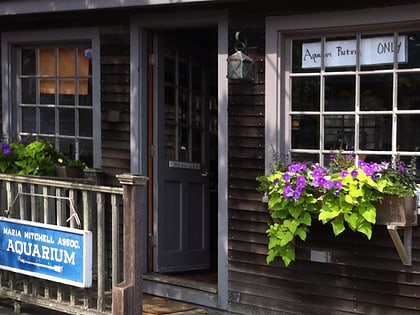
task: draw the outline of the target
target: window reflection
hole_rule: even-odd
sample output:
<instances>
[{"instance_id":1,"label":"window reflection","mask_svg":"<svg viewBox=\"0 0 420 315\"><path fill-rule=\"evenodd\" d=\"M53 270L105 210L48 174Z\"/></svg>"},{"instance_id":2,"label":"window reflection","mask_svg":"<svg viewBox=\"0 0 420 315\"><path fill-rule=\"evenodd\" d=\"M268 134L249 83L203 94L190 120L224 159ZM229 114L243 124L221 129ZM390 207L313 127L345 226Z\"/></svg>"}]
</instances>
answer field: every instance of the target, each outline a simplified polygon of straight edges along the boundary
<instances>
[{"instance_id":1,"label":"window reflection","mask_svg":"<svg viewBox=\"0 0 420 315\"><path fill-rule=\"evenodd\" d=\"M330 111L355 111L355 76L341 75L343 76L329 76L325 78L325 110Z\"/></svg>"},{"instance_id":2,"label":"window reflection","mask_svg":"<svg viewBox=\"0 0 420 315\"><path fill-rule=\"evenodd\" d=\"M374 75L362 75L360 78L360 109L363 111L371 111L388 110L392 110L393 82L393 78L392 74L376 74Z\"/></svg>"},{"instance_id":3,"label":"window reflection","mask_svg":"<svg viewBox=\"0 0 420 315\"><path fill-rule=\"evenodd\" d=\"M292 148L297 149L302 148L319 149L319 116L301 115L292 115Z\"/></svg>"}]
</instances>

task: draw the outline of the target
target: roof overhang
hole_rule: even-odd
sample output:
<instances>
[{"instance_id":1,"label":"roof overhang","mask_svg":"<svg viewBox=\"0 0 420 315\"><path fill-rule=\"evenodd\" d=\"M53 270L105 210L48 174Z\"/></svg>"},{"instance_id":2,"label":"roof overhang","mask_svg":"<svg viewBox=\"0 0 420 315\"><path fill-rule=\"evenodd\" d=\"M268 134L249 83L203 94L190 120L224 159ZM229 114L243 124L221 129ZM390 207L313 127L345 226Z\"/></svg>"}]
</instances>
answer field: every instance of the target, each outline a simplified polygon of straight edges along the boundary
<instances>
[{"instance_id":1,"label":"roof overhang","mask_svg":"<svg viewBox=\"0 0 420 315\"><path fill-rule=\"evenodd\" d=\"M198 4L228 2L233 2L236 0L7 0L5 1L0 1L0 16L11 15L27 14L46 13L55 12L78 11L93 10L119 8L138 7L146 7L167 5Z\"/></svg>"}]
</instances>

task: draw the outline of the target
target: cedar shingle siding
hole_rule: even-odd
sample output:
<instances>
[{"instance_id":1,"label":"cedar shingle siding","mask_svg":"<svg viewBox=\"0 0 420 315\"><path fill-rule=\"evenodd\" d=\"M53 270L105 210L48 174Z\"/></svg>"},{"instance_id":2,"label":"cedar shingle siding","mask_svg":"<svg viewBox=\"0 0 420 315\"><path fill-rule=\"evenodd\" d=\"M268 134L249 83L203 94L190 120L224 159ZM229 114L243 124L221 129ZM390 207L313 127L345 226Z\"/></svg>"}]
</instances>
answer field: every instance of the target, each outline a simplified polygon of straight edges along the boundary
<instances>
[{"instance_id":1,"label":"cedar shingle siding","mask_svg":"<svg viewBox=\"0 0 420 315\"><path fill-rule=\"evenodd\" d=\"M265 131L265 33L264 22L266 16L278 14L268 6L263 10L259 7L258 17L230 17L230 53L233 52L233 34L238 30L247 34L249 54L255 62L256 78L254 82L230 82L228 94L228 276L229 311L236 313L259 315L285 314L417 314L420 310L420 227L413 227L413 266L403 266L384 226L375 227L372 239L368 241L364 236L348 232L336 238L332 236L329 226L315 225L305 242L297 242L297 260L288 268L283 267L280 259L270 265L266 265L267 236L266 232L270 218L267 209L267 205L261 201L261 194L256 191L257 183L255 178L264 173ZM132 11L118 11L120 17L126 16L127 25L116 20L115 25L101 28L101 88L102 168L107 174L107 183L115 184L114 175L130 170L130 35L128 21ZM331 262L325 263L311 261L311 250L329 253ZM260 6L260 2L248 1L248 10ZM32 29L38 24L35 18L26 28ZM14 27L23 28L18 15ZM90 20L89 25L100 24L100 20L94 21ZM88 19L81 19L81 27ZM322 6L323 2L317 2L315 6ZM310 9L302 5L301 11ZM112 21L112 16L107 16L108 22ZM79 22L72 20L71 26Z\"/></svg>"}]
</instances>

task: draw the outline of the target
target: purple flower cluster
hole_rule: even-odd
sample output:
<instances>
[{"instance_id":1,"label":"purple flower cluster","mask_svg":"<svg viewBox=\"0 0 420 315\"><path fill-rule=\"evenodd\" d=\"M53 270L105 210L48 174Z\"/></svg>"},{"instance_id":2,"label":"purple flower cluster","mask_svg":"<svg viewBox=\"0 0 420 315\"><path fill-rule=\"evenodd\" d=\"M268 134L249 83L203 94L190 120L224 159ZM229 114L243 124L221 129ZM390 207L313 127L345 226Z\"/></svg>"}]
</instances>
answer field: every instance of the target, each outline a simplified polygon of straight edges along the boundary
<instances>
[{"instance_id":1,"label":"purple flower cluster","mask_svg":"<svg viewBox=\"0 0 420 315\"><path fill-rule=\"evenodd\" d=\"M9 144L3 142L0 144L1 146L1 148L4 155L10 155L11 153L11 149Z\"/></svg>"},{"instance_id":2,"label":"purple flower cluster","mask_svg":"<svg viewBox=\"0 0 420 315\"><path fill-rule=\"evenodd\" d=\"M312 170L308 170L307 164L301 163L294 163L288 166L288 171L283 173L281 179L284 181L283 198L290 198L296 201L301 197L310 182L309 187L318 188L322 188L326 190L332 190L334 197L340 197L340 191L343 187L343 179L350 175L354 178L358 177L360 171L362 171L368 176L375 180L383 169L381 165L373 162L367 163L363 161L359 161L358 168L351 170L344 169L339 172L340 177L332 176L329 169L322 167L318 165L314 166ZM275 179L273 183L278 184L280 183L280 179Z\"/></svg>"},{"instance_id":3,"label":"purple flower cluster","mask_svg":"<svg viewBox=\"0 0 420 315\"><path fill-rule=\"evenodd\" d=\"M295 200L299 199L304 191L307 184L305 176L299 173L303 172L307 169L307 165L303 163L295 163L288 166L288 172L286 172L282 175L282 179L287 183L289 183L284 186L284 190L283 194L284 198L291 198ZM296 178L296 187L294 188L291 182L292 178Z\"/></svg>"}]
</instances>

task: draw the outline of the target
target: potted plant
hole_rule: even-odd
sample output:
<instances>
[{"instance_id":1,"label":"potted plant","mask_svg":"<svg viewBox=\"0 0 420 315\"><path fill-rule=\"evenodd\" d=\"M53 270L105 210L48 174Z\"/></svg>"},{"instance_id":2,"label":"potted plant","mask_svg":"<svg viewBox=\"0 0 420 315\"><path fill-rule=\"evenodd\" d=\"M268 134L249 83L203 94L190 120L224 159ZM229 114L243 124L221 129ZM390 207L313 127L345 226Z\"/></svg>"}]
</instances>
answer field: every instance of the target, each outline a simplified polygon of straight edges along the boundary
<instances>
[{"instance_id":1,"label":"potted plant","mask_svg":"<svg viewBox=\"0 0 420 315\"><path fill-rule=\"evenodd\" d=\"M76 178L80 178L84 177L84 175L83 170L87 168L87 167L86 163L80 160L76 160L70 159L62 155L61 157L57 159L58 164L57 162L56 172L57 176L62 177Z\"/></svg>"},{"instance_id":2,"label":"potted plant","mask_svg":"<svg viewBox=\"0 0 420 315\"><path fill-rule=\"evenodd\" d=\"M268 198L268 207L273 221L269 226L267 233L269 241L268 246L267 263L271 262L277 257L281 257L286 267L295 259L294 243L296 239L305 240L313 220L320 220L323 224L330 223L335 236L343 232L347 227L354 231L362 233L370 240L372 233L372 225L376 223L377 209L378 203L387 195L391 195L414 198L415 183L414 178L414 162L408 168L399 159L395 159L390 163L366 163L360 159L355 166L355 154L344 155L340 152L332 157L329 167L323 167L317 164L310 163L292 162L276 157L272 171L268 174L257 178L259 185L258 190L265 193Z\"/></svg>"},{"instance_id":3,"label":"potted plant","mask_svg":"<svg viewBox=\"0 0 420 315\"><path fill-rule=\"evenodd\" d=\"M40 140L34 140L26 138L23 138L19 140L14 140L4 141L0 143L1 148L0 157L0 172L2 173L22 175L32 175L51 176L55 174L55 163L56 151L52 143Z\"/></svg>"},{"instance_id":4,"label":"potted plant","mask_svg":"<svg viewBox=\"0 0 420 315\"><path fill-rule=\"evenodd\" d=\"M19 138L15 137L0 143L0 173L23 175L53 176L76 177L84 177L83 170L88 167L85 162L70 159L60 152L56 150L54 146L51 142L36 138L32 135L28 137Z\"/></svg>"}]
</instances>

